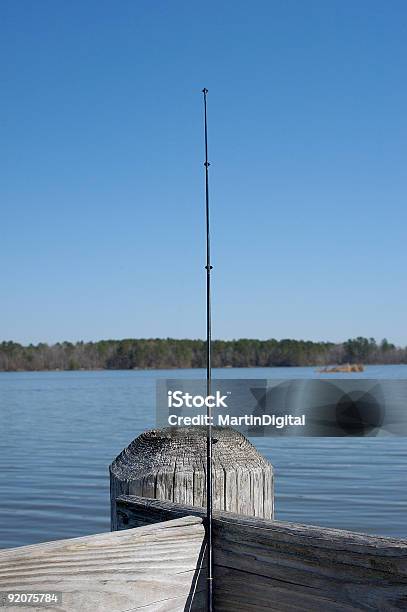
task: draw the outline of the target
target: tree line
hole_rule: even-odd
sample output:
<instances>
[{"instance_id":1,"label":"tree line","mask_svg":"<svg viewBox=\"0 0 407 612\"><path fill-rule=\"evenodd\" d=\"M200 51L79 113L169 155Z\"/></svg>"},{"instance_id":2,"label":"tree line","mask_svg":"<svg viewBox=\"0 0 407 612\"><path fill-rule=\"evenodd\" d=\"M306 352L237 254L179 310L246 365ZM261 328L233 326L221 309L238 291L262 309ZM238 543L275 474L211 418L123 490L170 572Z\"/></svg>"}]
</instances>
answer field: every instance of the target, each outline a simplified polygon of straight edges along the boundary
<instances>
[{"instance_id":1,"label":"tree line","mask_svg":"<svg viewBox=\"0 0 407 612\"><path fill-rule=\"evenodd\" d=\"M184 368L204 368L206 363L204 340L172 339L145 339L104 340L96 342L63 342L50 345L43 343L25 346L11 341L3 341L0 345L0 371L78 370L111 369L161 369ZM357 337L342 343L320 342L287 339L279 340L272 339L268 340L242 339L226 341L218 340L213 341L213 367L268 367L291 366L321 366L348 363L376 364L407 363L407 348L397 347L385 339L378 343L372 338Z\"/></svg>"}]
</instances>

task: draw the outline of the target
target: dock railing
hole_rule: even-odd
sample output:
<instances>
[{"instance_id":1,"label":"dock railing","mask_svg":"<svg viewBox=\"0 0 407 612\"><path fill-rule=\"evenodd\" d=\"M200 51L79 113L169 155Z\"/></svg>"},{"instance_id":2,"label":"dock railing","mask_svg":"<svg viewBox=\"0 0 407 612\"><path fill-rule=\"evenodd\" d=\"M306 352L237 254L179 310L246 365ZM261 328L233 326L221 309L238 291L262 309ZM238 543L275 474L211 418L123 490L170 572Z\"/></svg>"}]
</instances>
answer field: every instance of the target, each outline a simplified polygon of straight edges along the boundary
<instances>
[{"instance_id":1,"label":"dock railing","mask_svg":"<svg viewBox=\"0 0 407 612\"><path fill-rule=\"evenodd\" d=\"M374 610L386 612L407 609L407 540L360 534L348 531L250 517L219 511L214 513L213 529L214 545L214 603L216 612L282 611L327 612ZM123 529L186 516L205 517L205 509L133 496L124 496L117 499L118 527Z\"/></svg>"}]
</instances>

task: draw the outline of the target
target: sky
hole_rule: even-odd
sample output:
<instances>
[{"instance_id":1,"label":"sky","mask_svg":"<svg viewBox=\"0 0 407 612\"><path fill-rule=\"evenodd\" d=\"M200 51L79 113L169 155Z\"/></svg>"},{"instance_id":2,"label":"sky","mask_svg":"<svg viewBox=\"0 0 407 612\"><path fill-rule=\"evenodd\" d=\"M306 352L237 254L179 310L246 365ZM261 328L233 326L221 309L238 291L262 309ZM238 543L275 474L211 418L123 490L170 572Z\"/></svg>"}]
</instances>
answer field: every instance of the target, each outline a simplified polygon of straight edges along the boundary
<instances>
[{"instance_id":1,"label":"sky","mask_svg":"<svg viewBox=\"0 0 407 612\"><path fill-rule=\"evenodd\" d=\"M339 341L360 335L407 345L406 305L407 4L401 0L382 1L302 0L234 2L63 0L2 0L0 10L1 101L0 261L1 265L0 339L28 343L146 337L203 338L205 334L205 286L204 169L202 87L208 87L208 106L213 275L213 337L218 338L288 338Z\"/></svg>"}]
</instances>

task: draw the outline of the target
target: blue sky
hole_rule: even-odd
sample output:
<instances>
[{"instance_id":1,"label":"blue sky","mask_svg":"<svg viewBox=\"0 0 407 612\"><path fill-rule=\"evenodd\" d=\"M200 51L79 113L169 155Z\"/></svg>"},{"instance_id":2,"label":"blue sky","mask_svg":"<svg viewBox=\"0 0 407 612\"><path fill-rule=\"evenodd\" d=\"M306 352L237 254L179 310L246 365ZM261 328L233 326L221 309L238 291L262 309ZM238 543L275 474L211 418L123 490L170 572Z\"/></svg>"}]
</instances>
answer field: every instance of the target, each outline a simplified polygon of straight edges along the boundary
<instances>
[{"instance_id":1,"label":"blue sky","mask_svg":"<svg viewBox=\"0 0 407 612\"><path fill-rule=\"evenodd\" d=\"M387 337L399 344L407 344L406 303L407 4L402 1L258 1L252 2L109 1L2 0L0 41L2 93L1 202L1 269L0 338L26 342L134 337L204 337L204 203L202 87L208 87L211 207L213 226L213 337L305 338L339 341L357 335Z\"/></svg>"}]
</instances>

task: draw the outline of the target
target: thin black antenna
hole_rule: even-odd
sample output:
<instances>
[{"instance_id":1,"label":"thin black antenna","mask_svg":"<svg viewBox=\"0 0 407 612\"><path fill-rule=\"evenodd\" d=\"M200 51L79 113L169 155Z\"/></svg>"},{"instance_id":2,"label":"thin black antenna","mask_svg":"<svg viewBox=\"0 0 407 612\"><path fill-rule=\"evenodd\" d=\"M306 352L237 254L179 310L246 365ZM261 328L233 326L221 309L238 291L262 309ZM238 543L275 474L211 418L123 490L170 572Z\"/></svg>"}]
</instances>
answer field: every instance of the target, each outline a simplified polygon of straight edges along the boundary
<instances>
[{"instance_id":1,"label":"thin black antenna","mask_svg":"<svg viewBox=\"0 0 407 612\"><path fill-rule=\"evenodd\" d=\"M209 204L209 174L208 149L207 112L207 95L208 91L205 87L202 91L204 99L205 154L205 188L206 210L206 317L206 333L207 396L211 395L211 380L212 376L211 353L211 271L212 269L210 255L210 227ZM207 576L207 606L208 612L213 612L213 554L212 531L212 419L212 414L211 407L207 406L207 462L206 471L207 475L206 482L207 506L207 561L208 565Z\"/></svg>"}]
</instances>

